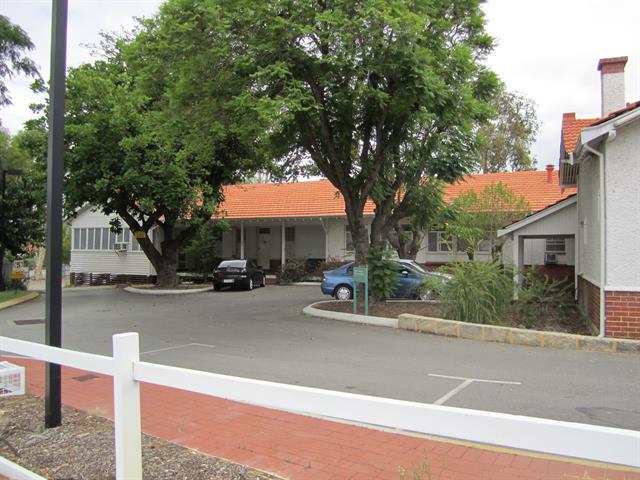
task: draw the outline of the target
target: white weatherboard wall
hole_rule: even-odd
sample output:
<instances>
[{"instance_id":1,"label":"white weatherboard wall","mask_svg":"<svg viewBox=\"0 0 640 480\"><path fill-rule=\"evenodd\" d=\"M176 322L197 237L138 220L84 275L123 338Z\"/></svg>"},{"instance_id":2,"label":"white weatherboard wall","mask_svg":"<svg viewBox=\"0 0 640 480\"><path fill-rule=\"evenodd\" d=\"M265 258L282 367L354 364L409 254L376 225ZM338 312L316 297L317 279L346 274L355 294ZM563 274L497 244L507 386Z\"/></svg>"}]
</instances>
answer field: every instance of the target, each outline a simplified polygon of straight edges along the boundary
<instances>
[{"instance_id":1,"label":"white weatherboard wall","mask_svg":"<svg viewBox=\"0 0 640 480\"><path fill-rule=\"evenodd\" d=\"M580 164L580 171L578 177L578 227L580 231L580 240L579 251L580 259L578 263L580 270L578 274L583 276L594 285L599 286L600 280L600 247L599 186L598 159L588 158Z\"/></svg>"},{"instance_id":2,"label":"white weatherboard wall","mask_svg":"<svg viewBox=\"0 0 640 480\"><path fill-rule=\"evenodd\" d=\"M513 233L521 236L550 237L556 235L565 235L565 253L557 256L557 265L575 265L575 241L578 231L576 215L576 204L574 203L563 208L520 228ZM524 265L544 265L544 255L546 251L546 238L525 238L524 243ZM503 263L508 266L513 266L513 239L507 238L502 248Z\"/></svg>"},{"instance_id":3,"label":"white weatherboard wall","mask_svg":"<svg viewBox=\"0 0 640 480\"><path fill-rule=\"evenodd\" d=\"M295 242L286 242L286 253L287 257L300 258L298 259L309 258L325 258L325 236L324 231L321 225L296 224L294 223L286 226L295 228Z\"/></svg>"},{"instance_id":4,"label":"white weatherboard wall","mask_svg":"<svg viewBox=\"0 0 640 480\"><path fill-rule=\"evenodd\" d=\"M107 250L79 250L75 249L72 241L70 271L77 273L103 273L137 275L156 275L155 270L142 251L119 253ZM109 221L117 215L106 216L102 212L86 209L78 214L71 224L71 228L106 228L110 227ZM122 222L123 226L127 225Z\"/></svg>"},{"instance_id":5,"label":"white weatherboard wall","mask_svg":"<svg viewBox=\"0 0 640 480\"><path fill-rule=\"evenodd\" d=\"M605 143L606 154L605 161L606 195L607 206L606 211L606 254L607 266L606 279L607 287L616 290L624 290L629 287L640 288L640 119L618 129L615 139ZM583 176L582 169L579 176Z\"/></svg>"},{"instance_id":6,"label":"white weatherboard wall","mask_svg":"<svg viewBox=\"0 0 640 480\"><path fill-rule=\"evenodd\" d=\"M346 250L346 235L347 223L346 218L342 219L331 219L327 220L329 234L328 232L328 257L332 259L341 260L353 260L355 252ZM365 224L368 232L370 228L371 218L365 218Z\"/></svg>"}]
</instances>

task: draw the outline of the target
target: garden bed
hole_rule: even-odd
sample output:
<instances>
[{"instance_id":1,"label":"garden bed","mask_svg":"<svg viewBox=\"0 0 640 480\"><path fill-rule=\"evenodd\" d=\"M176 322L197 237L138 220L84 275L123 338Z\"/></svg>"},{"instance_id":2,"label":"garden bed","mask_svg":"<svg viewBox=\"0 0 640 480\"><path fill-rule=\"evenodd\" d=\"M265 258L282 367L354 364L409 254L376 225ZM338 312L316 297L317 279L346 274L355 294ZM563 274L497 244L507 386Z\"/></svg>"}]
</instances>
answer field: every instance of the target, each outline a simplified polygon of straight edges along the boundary
<instances>
[{"instance_id":1,"label":"garden bed","mask_svg":"<svg viewBox=\"0 0 640 480\"><path fill-rule=\"evenodd\" d=\"M0 455L46 478L55 479L115 479L115 473L113 423L106 419L88 414L68 407L63 407L63 422L60 427L44 430L44 403L42 399L30 396L0 398ZM245 480L275 480L279 477L226 461L147 435L142 435L143 477L156 480L192 479Z\"/></svg>"},{"instance_id":2,"label":"garden bed","mask_svg":"<svg viewBox=\"0 0 640 480\"><path fill-rule=\"evenodd\" d=\"M585 335L591 335L584 318L580 313L570 318L562 319L553 314L540 317L525 324L514 309L510 309L503 316L488 324L500 326L567 333ZM395 318L402 314L413 314L427 317L446 318L439 303L433 302L406 301L393 301L384 303L369 303L369 315L380 317ZM353 313L353 303L349 301L331 301L314 304L314 308L323 310L347 313ZM364 314L363 305L359 305L357 313Z\"/></svg>"}]
</instances>

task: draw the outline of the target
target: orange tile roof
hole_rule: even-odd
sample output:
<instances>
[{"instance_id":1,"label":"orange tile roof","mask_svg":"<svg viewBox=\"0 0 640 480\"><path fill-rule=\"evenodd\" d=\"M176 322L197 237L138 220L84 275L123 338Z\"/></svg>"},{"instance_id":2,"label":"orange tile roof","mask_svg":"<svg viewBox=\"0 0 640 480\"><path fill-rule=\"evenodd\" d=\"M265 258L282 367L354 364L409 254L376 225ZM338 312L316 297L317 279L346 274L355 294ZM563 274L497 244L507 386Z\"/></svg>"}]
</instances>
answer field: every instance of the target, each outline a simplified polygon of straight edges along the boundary
<instances>
[{"instance_id":1,"label":"orange tile roof","mask_svg":"<svg viewBox=\"0 0 640 480\"><path fill-rule=\"evenodd\" d=\"M345 208L342 196L328 180L286 183L246 184L227 186L224 189L225 200L220 209L222 216L232 219L251 218L323 217L345 216ZM365 214L372 214L374 210L373 202L368 201L365 208Z\"/></svg>"},{"instance_id":2,"label":"orange tile roof","mask_svg":"<svg viewBox=\"0 0 640 480\"><path fill-rule=\"evenodd\" d=\"M554 170L550 172L542 171L509 172L488 174L467 175L459 182L447 185L445 189L444 200L449 203L457 196L470 190L480 191L491 184L501 182L510 189L518 196L523 196L528 202L533 211L538 211L576 192L574 188L561 189L559 184L558 171ZM547 178L547 174L551 174L551 182Z\"/></svg>"},{"instance_id":3,"label":"orange tile roof","mask_svg":"<svg viewBox=\"0 0 640 480\"><path fill-rule=\"evenodd\" d=\"M591 126L598 125L617 117L625 113L640 107L640 101L628 103L624 108L612 112L605 117L599 118L577 119L574 112L564 113L562 121L562 139L564 150L561 154L564 158L569 152L575 151L582 129Z\"/></svg>"},{"instance_id":4,"label":"orange tile roof","mask_svg":"<svg viewBox=\"0 0 640 480\"><path fill-rule=\"evenodd\" d=\"M576 119L574 111L569 113L564 113L562 121L562 143L565 150L560 154L564 157L566 154L575 150L582 129L591 125L599 121L599 118L583 119Z\"/></svg>"},{"instance_id":5,"label":"orange tile roof","mask_svg":"<svg viewBox=\"0 0 640 480\"><path fill-rule=\"evenodd\" d=\"M220 216L230 219L313 217L345 217L345 209L342 197L334 186L327 180L317 180L291 183L247 184L228 186L224 188L225 199L220 209ZM566 189L562 192L559 186L557 171L552 172L552 182L547 182L547 171L529 171L504 173L469 175L456 183L448 185L445 189L445 201L450 202L459 195L471 189L479 191L492 183L502 182L517 194L525 197L534 211L539 210L574 193L576 189ZM364 211L365 215L372 215L374 211L374 203L368 200Z\"/></svg>"}]
</instances>

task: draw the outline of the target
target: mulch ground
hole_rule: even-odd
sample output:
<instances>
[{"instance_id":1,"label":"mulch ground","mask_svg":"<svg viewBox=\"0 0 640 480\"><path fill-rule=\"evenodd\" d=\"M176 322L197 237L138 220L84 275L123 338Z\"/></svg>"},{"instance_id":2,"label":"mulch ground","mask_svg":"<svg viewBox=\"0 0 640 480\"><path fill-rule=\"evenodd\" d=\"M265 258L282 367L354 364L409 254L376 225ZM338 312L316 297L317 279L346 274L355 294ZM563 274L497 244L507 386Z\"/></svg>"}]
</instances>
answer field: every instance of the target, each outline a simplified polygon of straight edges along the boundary
<instances>
[{"instance_id":1,"label":"mulch ground","mask_svg":"<svg viewBox=\"0 0 640 480\"><path fill-rule=\"evenodd\" d=\"M396 318L402 314L411 314L429 317L446 318L443 314L441 305L435 302L404 301L394 301L385 303L369 303L369 315L381 317ZM582 316L578 314L573 318L561 320L555 315L542 316L533 323L529 328L539 330L586 335L591 335ZM330 311L349 313L353 313L353 301L331 301L314 304L314 308ZM510 311L501 318L492 323L494 325L517 328L528 328L521 320L514 311ZM364 314L364 305L358 304L357 314Z\"/></svg>"},{"instance_id":2,"label":"mulch ground","mask_svg":"<svg viewBox=\"0 0 640 480\"><path fill-rule=\"evenodd\" d=\"M63 407L63 424L58 428L44 429L44 401L40 398L30 396L0 397L0 455L46 478L60 480L115 479L114 433L113 424L110 420L90 415L69 407ZM213 457L148 435L142 434L143 477L156 480L194 479L247 480L272 480L280 478L257 470Z\"/></svg>"}]
</instances>

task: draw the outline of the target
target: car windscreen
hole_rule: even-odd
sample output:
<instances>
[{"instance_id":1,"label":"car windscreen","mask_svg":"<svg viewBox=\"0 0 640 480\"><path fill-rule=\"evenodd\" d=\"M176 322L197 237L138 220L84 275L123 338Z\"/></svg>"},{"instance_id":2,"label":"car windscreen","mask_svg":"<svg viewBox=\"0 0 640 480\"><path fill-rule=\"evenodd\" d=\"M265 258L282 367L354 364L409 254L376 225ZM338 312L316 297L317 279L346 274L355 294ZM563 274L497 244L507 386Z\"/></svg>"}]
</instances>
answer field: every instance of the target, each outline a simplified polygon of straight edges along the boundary
<instances>
[{"instance_id":1,"label":"car windscreen","mask_svg":"<svg viewBox=\"0 0 640 480\"><path fill-rule=\"evenodd\" d=\"M409 265L416 270L421 273L429 273L426 268L425 268L421 265L420 264L415 262L411 262Z\"/></svg>"},{"instance_id":2,"label":"car windscreen","mask_svg":"<svg viewBox=\"0 0 640 480\"><path fill-rule=\"evenodd\" d=\"M402 262L401 265L406 266L415 271L422 274L426 274L429 272L423 267L415 262Z\"/></svg>"},{"instance_id":3,"label":"car windscreen","mask_svg":"<svg viewBox=\"0 0 640 480\"><path fill-rule=\"evenodd\" d=\"M403 263L398 263L399 269L402 270L407 270L415 274L422 275L426 273L425 271L415 264L406 262L401 262Z\"/></svg>"},{"instance_id":4,"label":"car windscreen","mask_svg":"<svg viewBox=\"0 0 640 480\"><path fill-rule=\"evenodd\" d=\"M218 268L244 268L246 263L246 261L242 260L231 260L227 261L224 261L219 264Z\"/></svg>"}]
</instances>

